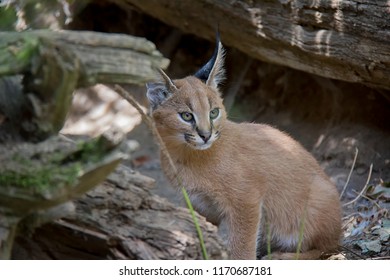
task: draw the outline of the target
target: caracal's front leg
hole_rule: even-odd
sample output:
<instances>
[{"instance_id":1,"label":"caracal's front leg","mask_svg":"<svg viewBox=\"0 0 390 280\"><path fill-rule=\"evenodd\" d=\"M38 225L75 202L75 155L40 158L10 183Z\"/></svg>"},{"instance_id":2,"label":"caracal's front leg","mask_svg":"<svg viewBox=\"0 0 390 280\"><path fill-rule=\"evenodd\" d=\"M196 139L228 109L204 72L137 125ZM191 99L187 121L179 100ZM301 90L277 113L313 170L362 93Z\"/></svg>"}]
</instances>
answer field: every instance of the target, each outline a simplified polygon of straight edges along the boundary
<instances>
[{"instance_id":1,"label":"caracal's front leg","mask_svg":"<svg viewBox=\"0 0 390 280\"><path fill-rule=\"evenodd\" d=\"M229 239L230 259L256 259L256 249L257 237L259 229L260 224L261 212L260 206L258 203L257 205L250 207L246 204L245 207L238 207L229 213L227 218L227 222L229 229Z\"/></svg>"}]
</instances>

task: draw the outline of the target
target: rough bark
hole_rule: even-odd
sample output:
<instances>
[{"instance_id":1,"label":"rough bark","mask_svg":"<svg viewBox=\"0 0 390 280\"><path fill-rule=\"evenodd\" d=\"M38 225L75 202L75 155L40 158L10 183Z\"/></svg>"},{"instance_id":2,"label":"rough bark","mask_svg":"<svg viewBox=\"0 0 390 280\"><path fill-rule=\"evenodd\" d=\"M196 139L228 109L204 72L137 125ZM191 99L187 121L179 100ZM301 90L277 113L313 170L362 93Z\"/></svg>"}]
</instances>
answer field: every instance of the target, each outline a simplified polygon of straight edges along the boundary
<instances>
[{"instance_id":1,"label":"rough bark","mask_svg":"<svg viewBox=\"0 0 390 280\"><path fill-rule=\"evenodd\" d=\"M61 137L53 137L45 141L36 144L30 143L17 143L0 145L0 260L9 258L14 238L19 231L25 233L42 224L70 214L74 208L70 201L80 196L104 180L115 168L124 157L116 148L121 142L122 137L116 138L108 135L89 141L75 143Z\"/></svg>"},{"instance_id":2,"label":"rough bark","mask_svg":"<svg viewBox=\"0 0 390 280\"><path fill-rule=\"evenodd\" d=\"M144 39L125 35L67 31L55 32L47 30L29 31L21 33L13 32L0 32L0 76L24 74L23 82L24 86L23 90L24 94L18 93L18 99L9 98L11 91L4 86L10 83L0 81L0 113L25 130L26 134L34 135L39 139L58 132L62 127L70 105L73 91L77 88L89 86L98 83L124 83L141 84L155 78L155 68L166 68L169 62L156 49L154 44ZM11 118L18 115L17 119ZM24 115L24 119L19 118Z\"/></svg>"},{"instance_id":3,"label":"rough bark","mask_svg":"<svg viewBox=\"0 0 390 280\"><path fill-rule=\"evenodd\" d=\"M390 44L390 7L387 0L372 1L368 0L319 1L299 0L293 1L285 0L261 1L263 0L248 1L202 0L197 1L185 0L152 0L148 1L138 0L111 0L126 9L138 9L171 25L204 38L213 39L218 26L223 43L238 49L257 59L290 67L326 77L351 82L356 82L381 88L390 89Z\"/></svg>"},{"instance_id":4,"label":"rough bark","mask_svg":"<svg viewBox=\"0 0 390 280\"><path fill-rule=\"evenodd\" d=\"M48 63L58 64L61 71L70 70L77 72L78 78L74 81L77 88L89 86L99 83L120 83L143 84L155 77L155 68L166 68L170 61L163 57L156 49L154 44L146 39L120 34L108 34L85 31L64 31L56 32L48 30L36 30L21 32L0 32L0 76L27 73L37 74L41 71L57 70L50 65L46 66L41 64ZM59 60L52 63L52 59ZM62 73L54 72L58 75Z\"/></svg>"},{"instance_id":5,"label":"rough bark","mask_svg":"<svg viewBox=\"0 0 390 280\"><path fill-rule=\"evenodd\" d=\"M149 178L133 172L121 165L105 182L94 189L75 202L76 208L75 215L59 220L36 229L30 238L18 237L13 253L13 258L22 259L201 259L202 255L192 218L188 210L183 208L177 208L165 200L150 194L150 189L154 181ZM209 223L202 217L197 215L204 236L206 248L210 258L215 259L225 259L227 255L222 242L217 234L217 228Z\"/></svg>"}]
</instances>

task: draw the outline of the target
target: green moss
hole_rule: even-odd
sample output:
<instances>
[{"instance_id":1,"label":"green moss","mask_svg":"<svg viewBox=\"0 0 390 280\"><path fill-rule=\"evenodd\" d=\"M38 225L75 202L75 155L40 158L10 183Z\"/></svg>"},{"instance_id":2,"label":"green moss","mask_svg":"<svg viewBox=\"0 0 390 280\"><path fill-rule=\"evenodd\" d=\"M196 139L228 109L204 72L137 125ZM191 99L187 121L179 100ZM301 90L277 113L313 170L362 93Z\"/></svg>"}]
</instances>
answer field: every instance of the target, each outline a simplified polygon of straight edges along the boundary
<instances>
[{"instance_id":1,"label":"green moss","mask_svg":"<svg viewBox=\"0 0 390 280\"><path fill-rule=\"evenodd\" d=\"M27 158L19 154L15 154L14 156L13 154L12 161L13 161L18 164L23 165L27 167L29 166L33 166L34 164L34 162L33 162Z\"/></svg>"},{"instance_id":2,"label":"green moss","mask_svg":"<svg viewBox=\"0 0 390 280\"><path fill-rule=\"evenodd\" d=\"M5 6L1 7L0 8L0 31L11 31L15 30L15 25L18 19L17 16L17 11L12 7Z\"/></svg>"},{"instance_id":3,"label":"green moss","mask_svg":"<svg viewBox=\"0 0 390 280\"><path fill-rule=\"evenodd\" d=\"M98 162L106 155L107 151L104 147L104 143L102 138L96 138L89 141L82 142L78 144L78 148L79 152L77 154L78 160L79 160L84 163L89 163L87 162L94 163Z\"/></svg>"},{"instance_id":4,"label":"green moss","mask_svg":"<svg viewBox=\"0 0 390 280\"><path fill-rule=\"evenodd\" d=\"M87 166L101 161L107 153L106 145L103 138L98 138L78 143L77 150L69 154L59 149L56 151L51 151L47 153L31 155L31 158L20 153L15 153L12 157L13 165L0 169L0 186L7 186L28 188L35 192L39 192L50 189L60 188L67 185L74 185L77 181L77 179L82 170Z\"/></svg>"},{"instance_id":5,"label":"green moss","mask_svg":"<svg viewBox=\"0 0 390 280\"><path fill-rule=\"evenodd\" d=\"M0 174L0 185L26 188L30 188L34 191L40 192L48 189L52 189L60 187L64 185L72 185L76 183L79 174L81 170L81 166L79 163L75 163L65 167L51 166L49 167L45 166L41 168L37 167L31 168L25 168L25 170L16 172L15 171L7 170L1 173Z\"/></svg>"},{"instance_id":6,"label":"green moss","mask_svg":"<svg viewBox=\"0 0 390 280\"><path fill-rule=\"evenodd\" d=\"M24 64L29 62L35 54L37 52L39 44L38 39L32 36L31 37L27 36L25 36L20 43L20 45L15 48L14 48L12 52L17 60L18 61Z\"/></svg>"}]
</instances>

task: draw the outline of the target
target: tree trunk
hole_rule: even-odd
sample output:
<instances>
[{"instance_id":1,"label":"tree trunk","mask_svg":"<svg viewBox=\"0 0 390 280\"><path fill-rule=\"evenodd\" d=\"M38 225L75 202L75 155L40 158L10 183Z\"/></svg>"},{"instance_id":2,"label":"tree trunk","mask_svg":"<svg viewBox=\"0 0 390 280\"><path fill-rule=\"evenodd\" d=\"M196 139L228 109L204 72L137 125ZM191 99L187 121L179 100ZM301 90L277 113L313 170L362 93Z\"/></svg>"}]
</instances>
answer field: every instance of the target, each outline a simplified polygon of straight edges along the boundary
<instances>
[{"instance_id":1,"label":"tree trunk","mask_svg":"<svg viewBox=\"0 0 390 280\"><path fill-rule=\"evenodd\" d=\"M333 1L281 0L265 1L259 0L249 1L201 0L197 1L185 0L111 0L126 9L132 9L136 8L171 25L204 38L213 39L218 28L221 33L222 42L228 46L232 46L257 59L290 67L325 77L364 84L385 89L390 89L390 32L390 6L387 0L372 1L368 0L339 0Z\"/></svg>"}]
</instances>

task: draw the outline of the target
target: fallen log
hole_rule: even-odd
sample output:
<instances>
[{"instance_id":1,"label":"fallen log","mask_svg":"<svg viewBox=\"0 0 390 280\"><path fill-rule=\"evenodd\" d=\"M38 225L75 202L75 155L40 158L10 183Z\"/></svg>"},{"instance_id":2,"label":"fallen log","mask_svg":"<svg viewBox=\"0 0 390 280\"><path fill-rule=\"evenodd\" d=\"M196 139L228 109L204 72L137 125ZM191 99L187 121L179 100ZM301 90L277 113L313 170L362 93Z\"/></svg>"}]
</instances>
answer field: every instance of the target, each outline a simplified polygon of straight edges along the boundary
<instances>
[{"instance_id":1,"label":"fallen log","mask_svg":"<svg viewBox=\"0 0 390 280\"><path fill-rule=\"evenodd\" d=\"M152 0L148 1L138 0L110 0L125 9L130 10L134 8L159 19L168 24L201 37L214 40L217 26L221 34L222 42L228 46L232 46L257 59L286 66L325 77L364 84L385 89L390 89L390 26L389 2L385 0L376 1L366 0L326 1L288 0L260 1L262 0L247 1L201 0L197 1L185 0Z\"/></svg>"},{"instance_id":2,"label":"fallen log","mask_svg":"<svg viewBox=\"0 0 390 280\"><path fill-rule=\"evenodd\" d=\"M27 130L25 134L36 135L36 138L41 139L58 132L62 127L71 102L73 91L77 88L90 86L99 83L121 83L142 84L155 78L155 68L167 68L169 60L165 58L156 50L155 45L145 39L126 35L88 32L38 30L20 33L16 32L0 32L0 76L24 75L23 80L23 95L20 88L17 95L18 99L8 97L17 94L4 87L10 82L0 81L0 113L20 128ZM10 79L9 76L2 79ZM25 119L19 117L24 115ZM24 124L25 120L29 124Z\"/></svg>"},{"instance_id":3,"label":"fallen log","mask_svg":"<svg viewBox=\"0 0 390 280\"><path fill-rule=\"evenodd\" d=\"M201 259L202 255L194 225L189 210L182 208L178 208L167 201L150 193L150 178L141 175L123 166L119 166L108 178L105 182L86 194L75 202L76 210L74 215L37 228L30 238L23 236L18 236L13 252L13 259ZM197 214L203 234L208 255L212 259L227 259L227 253L223 243L217 233L216 227Z\"/></svg>"},{"instance_id":4,"label":"fallen log","mask_svg":"<svg viewBox=\"0 0 390 280\"><path fill-rule=\"evenodd\" d=\"M104 180L116 167L125 156L119 151L118 146L122 141L123 135L118 138L108 133L100 137L92 140L75 143L63 137L54 136L45 141L38 143L17 143L0 145L0 259L9 259L14 240L17 234L32 232L34 228L51 221L72 213L74 208L71 202Z\"/></svg>"},{"instance_id":5,"label":"fallen log","mask_svg":"<svg viewBox=\"0 0 390 280\"><path fill-rule=\"evenodd\" d=\"M143 84L155 77L155 68L166 68L170 61L163 57L156 49L155 45L146 39L122 34L110 34L86 31L68 31L34 30L22 32L0 32L0 76L15 75L30 72L37 75L40 71L57 70L52 68L53 64L57 64L62 71L70 69L78 73L78 77L74 82L77 88L90 86L99 83L114 83ZM59 61L54 61L52 65L42 65L46 63L50 63L53 58ZM51 73L43 73L47 76Z\"/></svg>"}]
</instances>

